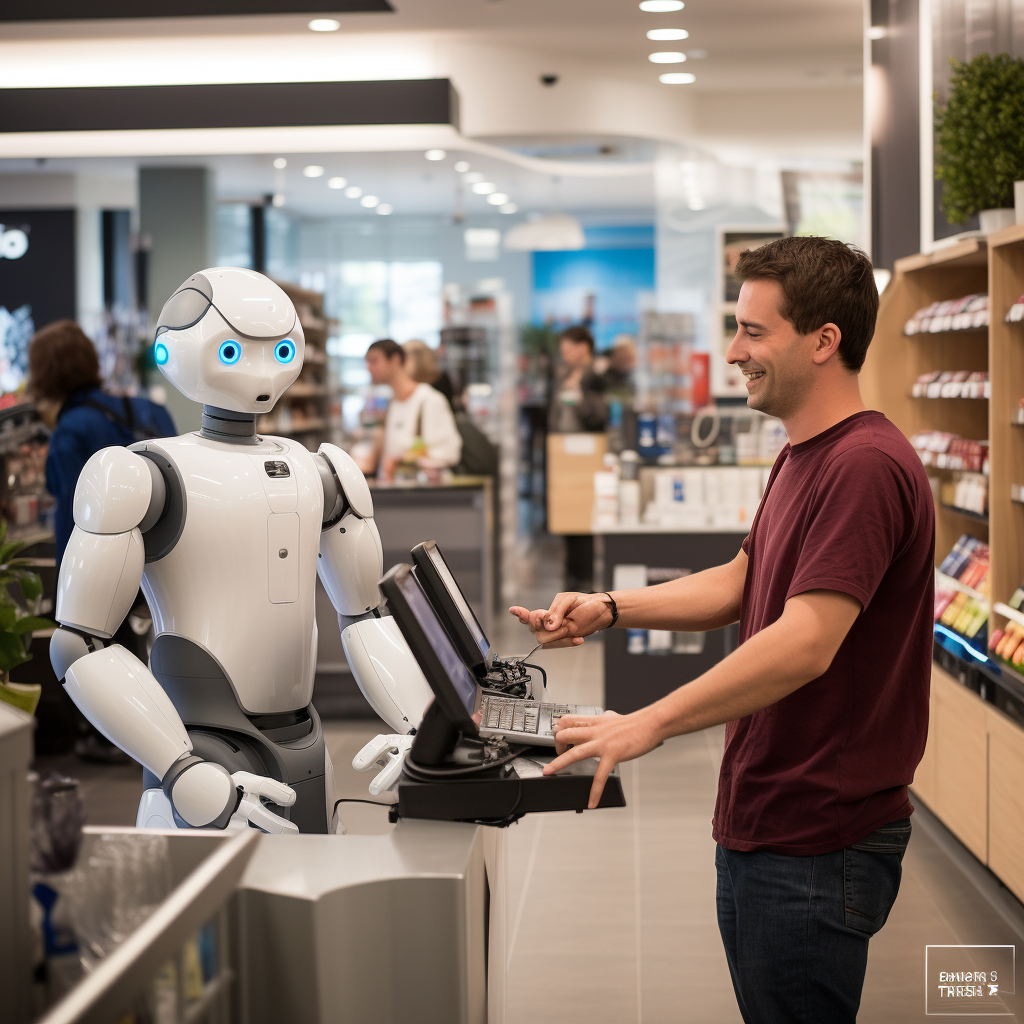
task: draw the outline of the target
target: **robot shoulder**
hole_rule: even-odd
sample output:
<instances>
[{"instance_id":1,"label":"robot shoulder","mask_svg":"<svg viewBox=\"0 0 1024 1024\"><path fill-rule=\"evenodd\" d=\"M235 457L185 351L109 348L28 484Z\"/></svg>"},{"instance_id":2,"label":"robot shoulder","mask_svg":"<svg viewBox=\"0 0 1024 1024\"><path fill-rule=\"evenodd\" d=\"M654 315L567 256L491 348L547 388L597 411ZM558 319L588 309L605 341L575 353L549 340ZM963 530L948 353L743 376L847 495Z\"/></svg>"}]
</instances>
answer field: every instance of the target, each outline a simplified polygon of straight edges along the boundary
<instances>
[{"instance_id":1,"label":"robot shoulder","mask_svg":"<svg viewBox=\"0 0 1024 1024\"><path fill-rule=\"evenodd\" d=\"M95 534L114 534L127 532L138 526L146 517L154 496L154 479L147 460L123 447L116 446L101 449L87 461L79 477L74 494L73 511L75 524L85 532Z\"/></svg>"},{"instance_id":2,"label":"robot shoulder","mask_svg":"<svg viewBox=\"0 0 1024 1024\"><path fill-rule=\"evenodd\" d=\"M324 443L319 446L317 455L326 461L338 492L346 504L359 518L368 519L373 517L373 504L369 487L364 476L351 456L338 446L328 443Z\"/></svg>"}]
</instances>

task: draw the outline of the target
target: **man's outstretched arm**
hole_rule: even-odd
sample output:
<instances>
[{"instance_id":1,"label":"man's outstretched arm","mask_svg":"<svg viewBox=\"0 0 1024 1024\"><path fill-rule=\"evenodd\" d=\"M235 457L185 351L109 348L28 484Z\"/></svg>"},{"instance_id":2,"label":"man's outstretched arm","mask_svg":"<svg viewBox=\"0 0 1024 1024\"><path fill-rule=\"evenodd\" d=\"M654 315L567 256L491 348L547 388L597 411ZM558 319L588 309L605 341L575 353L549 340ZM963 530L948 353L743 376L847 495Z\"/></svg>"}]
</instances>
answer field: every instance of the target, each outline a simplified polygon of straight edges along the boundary
<instances>
[{"instance_id":1,"label":"man's outstretched arm","mask_svg":"<svg viewBox=\"0 0 1024 1024\"><path fill-rule=\"evenodd\" d=\"M668 738L745 717L776 702L825 673L862 608L855 598L836 591L813 591L791 598L777 621L754 635L706 673L660 700L629 715L565 716L555 726L558 757L545 768L545 774L551 774L575 762L593 756L601 761L593 782L589 806L596 807L607 779L616 764L644 755Z\"/></svg>"},{"instance_id":2,"label":"man's outstretched arm","mask_svg":"<svg viewBox=\"0 0 1024 1024\"><path fill-rule=\"evenodd\" d=\"M624 628L644 628L695 632L716 629L738 620L747 568L747 555L741 550L730 563L659 585L610 593L618 610L617 626ZM610 625L612 618L611 603L605 594L560 593L554 598L549 608L531 611L519 606L510 607L510 612L531 629L537 642L557 647L581 644L584 637Z\"/></svg>"}]
</instances>

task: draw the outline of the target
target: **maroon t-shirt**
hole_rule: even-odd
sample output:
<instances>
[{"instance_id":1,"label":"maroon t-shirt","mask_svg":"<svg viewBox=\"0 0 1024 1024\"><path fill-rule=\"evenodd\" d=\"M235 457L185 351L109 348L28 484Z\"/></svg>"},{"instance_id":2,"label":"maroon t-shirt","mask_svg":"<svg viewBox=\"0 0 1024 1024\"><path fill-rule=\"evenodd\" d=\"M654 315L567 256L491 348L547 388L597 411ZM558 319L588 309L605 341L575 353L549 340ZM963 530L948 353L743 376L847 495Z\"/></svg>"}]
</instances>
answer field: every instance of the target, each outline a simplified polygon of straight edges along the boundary
<instances>
[{"instance_id":1,"label":"maroon t-shirt","mask_svg":"<svg viewBox=\"0 0 1024 1024\"><path fill-rule=\"evenodd\" d=\"M805 442L784 448L775 465L754 524L743 546L749 558L740 617L740 643L779 619L789 598L813 590L838 591L855 597L863 607L827 671L777 703L728 725L712 834L723 847L740 851L766 850L793 855L816 855L850 846L886 823L911 814L907 790L924 750L927 730L932 638L934 533L934 505L926 473L909 441L879 412L865 411L854 415Z\"/></svg>"}]
</instances>

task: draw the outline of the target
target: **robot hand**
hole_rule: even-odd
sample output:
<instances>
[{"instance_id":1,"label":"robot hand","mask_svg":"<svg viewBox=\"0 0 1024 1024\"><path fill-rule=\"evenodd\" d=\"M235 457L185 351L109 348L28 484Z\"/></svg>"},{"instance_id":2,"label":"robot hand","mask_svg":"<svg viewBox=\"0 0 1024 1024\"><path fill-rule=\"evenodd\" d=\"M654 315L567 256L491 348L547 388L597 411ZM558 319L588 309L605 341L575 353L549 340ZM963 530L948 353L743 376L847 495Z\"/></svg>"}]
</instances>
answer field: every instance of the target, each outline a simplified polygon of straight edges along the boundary
<instances>
[{"instance_id":1,"label":"robot hand","mask_svg":"<svg viewBox=\"0 0 1024 1024\"><path fill-rule=\"evenodd\" d=\"M270 811L262 802L261 796L281 806L292 806L296 799L296 794L289 786L272 779L255 775L244 771L231 774L231 780L242 793L240 802L231 820L231 824L237 827L245 827L250 822L267 833L276 833L298 834L298 827L291 822Z\"/></svg>"},{"instance_id":2,"label":"robot hand","mask_svg":"<svg viewBox=\"0 0 1024 1024\"><path fill-rule=\"evenodd\" d=\"M386 735L382 734L377 736L362 748L353 760L352 767L358 771L364 771L375 765L384 765L383 770L373 779L368 788L371 795L376 796L393 788L401 774L405 758L413 743L415 736L394 734Z\"/></svg>"}]
</instances>

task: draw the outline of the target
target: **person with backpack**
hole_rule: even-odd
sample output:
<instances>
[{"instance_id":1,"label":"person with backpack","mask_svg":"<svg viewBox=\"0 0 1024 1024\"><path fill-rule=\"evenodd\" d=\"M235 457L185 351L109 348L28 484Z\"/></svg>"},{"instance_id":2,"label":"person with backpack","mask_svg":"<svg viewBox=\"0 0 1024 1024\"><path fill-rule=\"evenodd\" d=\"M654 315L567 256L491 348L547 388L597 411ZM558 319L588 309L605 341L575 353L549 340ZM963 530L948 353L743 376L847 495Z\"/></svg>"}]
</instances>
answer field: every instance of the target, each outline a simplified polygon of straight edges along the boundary
<instances>
[{"instance_id":1,"label":"person with backpack","mask_svg":"<svg viewBox=\"0 0 1024 1024\"><path fill-rule=\"evenodd\" d=\"M43 420L52 431L46 463L47 488L56 500L55 519L56 559L59 566L74 527L73 500L78 478L84 465L93 454L108 446L128 446L140 440L176 435L177 431L170 415L164 407L142 397L117 397L103 391L98 358L94 345L78 324L69 319L50 324L36 333L30 341L28 390Z\"/></svg>"},{"instance_id":2,"label":"person with backpack","mask_svg":"<svg viewBox=\"0 0 1024 1024\"><path fill-rule=\"evenodd\" d=\"M77 323L62 319L43 328L30 340L28 390L44 423L52 430L45 469L47 489L56 499L54 533L58 570L75 525L73 514L74 494L80 473L90 457L107 446L126 446L148 438L175 436L178 432L166 408L142 397L116 397L103 391L98 358L94 345ZM128 762L127 756L108 741L76 711L78 736L73 748L83 760L112 764ZM137 600L138 614L128 615L113 639L144 660L149 659L144 637L134 631L130 620L148 616L141 593Z\"/></svg>"}]
</instances>

